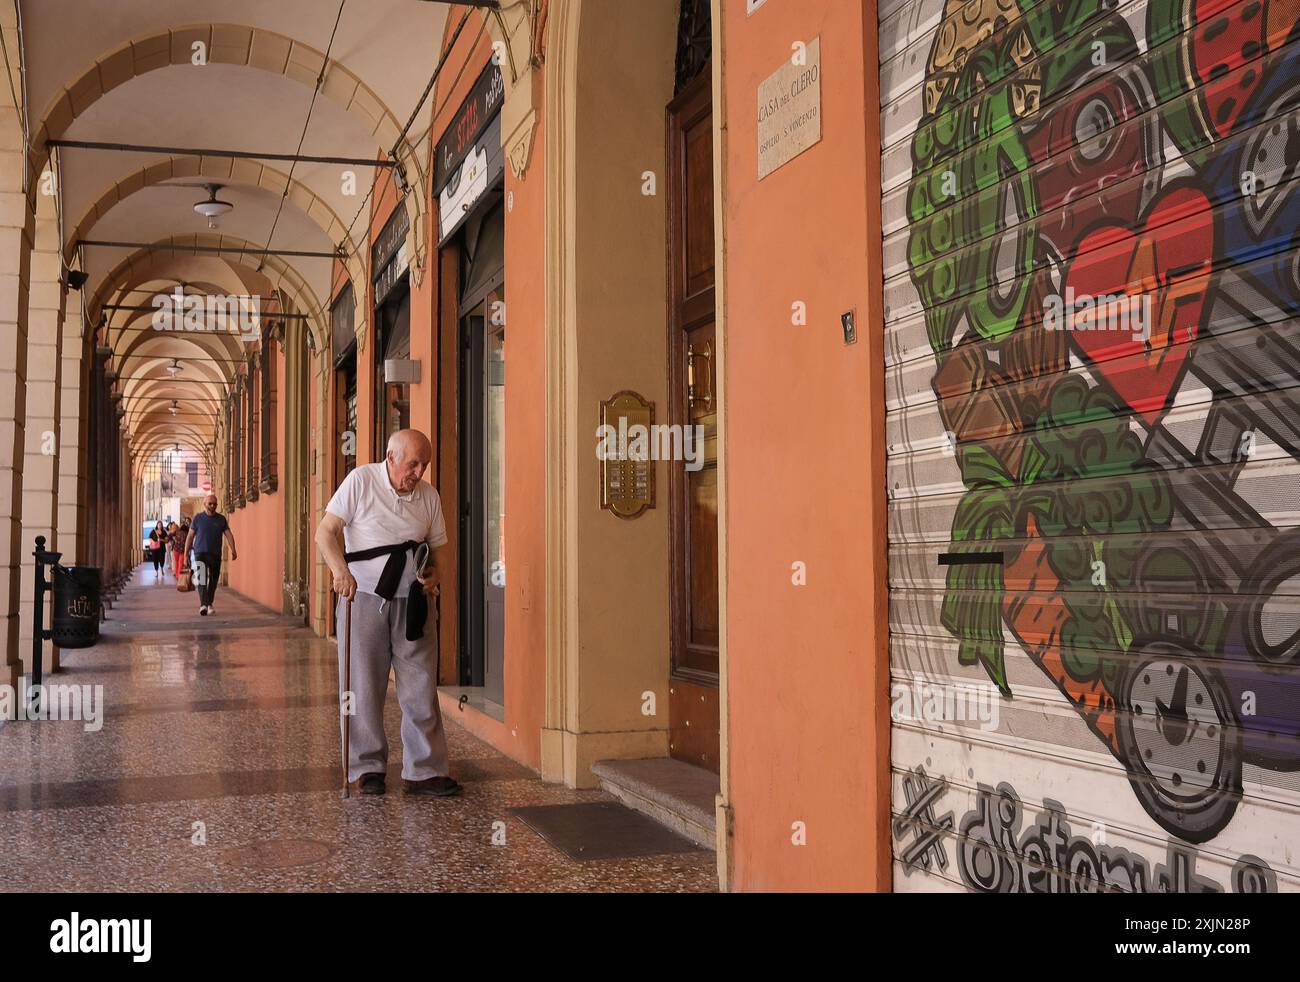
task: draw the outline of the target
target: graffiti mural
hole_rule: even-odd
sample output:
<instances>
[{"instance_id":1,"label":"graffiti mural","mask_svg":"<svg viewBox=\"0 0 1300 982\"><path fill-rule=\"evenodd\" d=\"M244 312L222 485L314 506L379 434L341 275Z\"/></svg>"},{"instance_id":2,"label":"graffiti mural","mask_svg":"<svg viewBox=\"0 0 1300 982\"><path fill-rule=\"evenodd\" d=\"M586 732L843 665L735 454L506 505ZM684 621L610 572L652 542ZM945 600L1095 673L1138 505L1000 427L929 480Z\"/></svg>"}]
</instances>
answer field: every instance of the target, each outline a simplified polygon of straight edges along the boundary
<instances>
[{"instance_id":1,"label":"graffiti mural","mask_svg":"<svg viewBox=\"0 0 1300 982\"><path fill-rule=\"evenodd\" d=\"M1300 770L1300 487L1290 467L1300 455L1300 0L947 0L930 35L906 187L906 266L933 359L932 388L964 488L952 514L939 620L961 666L978 666L1013 701L1006 646L1017 643L1123 768L1144 812L1177 841L1207 843L1229 826L1243 799L1243 766L1286 772ZM1043 848L1019 839L1020 802L1008 785L981 790L981 814L962 820L961 878L981 889L1024 888L1036 875L1005 865ZM1172 840L1166 871L1138 868L1117 853L1079 850L1088 876L1154 890L1174 883L1176 858L1186 889L1198 885ZM1271 882L1263 861L1252 860L1233 889ZM1050 805L1036 826L1072 843L1066 824ZM936 803L921 792L938 785L922 771L907 799ZM1264 462L1286 477L1263 488L1253 476ZM979 851L985 840L1004 850L996 862ZM918 840L913 851L929 863L938 857Z\"/></svg>"},{"instance_id":2,"label":"graffiti mural","mask_svg":"<svg viewBox=\"0 0 1300 982\"><path fill-rule=\"evenodd\" d=\"M1152 863L1132 850L1108 843L1095 829L1084 835L1075 833L1063 805L1049 799L1029 823L1021 799L1012 785L1003 781L996 789L980 784L975 805L963 815L954 848L960 879L971 890L992 893L1084 893L1107 892L1140 893L1265 893L1277 891L1276 873L1261 858L1248 854L1236 858L1227 874L1227 885L1197 871L1201 856L1197 849L1171 838L1166 841L1164 863ZM899 856L906 870L930 869L932 861L945 869L950 862L944 838L918 827L916 844ZM903 780L931 790L926 806L930 811L943 800L947 784L927 778L923 766L911 770ZM894 822L895 838L913 828L908 822ZM922 841L927 842L924 849L915 848ZM932 840L922 840L925 834L934 835Z\"/></svg>"}]
</instances>

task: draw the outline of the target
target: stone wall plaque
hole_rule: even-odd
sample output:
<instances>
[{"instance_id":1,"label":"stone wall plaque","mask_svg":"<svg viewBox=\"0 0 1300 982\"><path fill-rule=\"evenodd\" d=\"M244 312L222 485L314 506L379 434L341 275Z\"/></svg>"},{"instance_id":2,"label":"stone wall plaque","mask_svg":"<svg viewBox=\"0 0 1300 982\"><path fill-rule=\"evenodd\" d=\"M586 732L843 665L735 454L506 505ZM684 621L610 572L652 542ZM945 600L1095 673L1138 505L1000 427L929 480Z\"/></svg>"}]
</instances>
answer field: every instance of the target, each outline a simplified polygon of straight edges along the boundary
<instances>
[{"instance_id":1,"label":"stone wall plaque","mask_svg":"<svg viewBox=\"0 0 1300 982\"><path fill-rule=\"evenodd\" d=\"M821 140L820 36L806 43L801 60L796 51L778 70L759 85L757 100L758 179L762 179Z\"/></svg>"}]
</instances>

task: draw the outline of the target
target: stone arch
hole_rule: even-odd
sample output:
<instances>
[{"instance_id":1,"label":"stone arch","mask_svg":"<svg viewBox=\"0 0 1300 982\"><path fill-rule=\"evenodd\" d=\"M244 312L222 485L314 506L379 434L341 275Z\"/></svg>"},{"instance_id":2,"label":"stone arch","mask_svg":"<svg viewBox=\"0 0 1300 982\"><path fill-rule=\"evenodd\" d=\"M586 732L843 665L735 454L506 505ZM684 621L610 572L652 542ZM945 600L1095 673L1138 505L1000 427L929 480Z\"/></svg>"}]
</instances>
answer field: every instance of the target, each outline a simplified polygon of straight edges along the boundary
<instances>
[{"instance_id":1,"label":"stone arch","mask_svg":"<svg viewBox=\"0 0 1300 982\"><path fill-rule=\"evenodd\" d=\"M158 272L177 256L200 255L186 250L195 246L220 250L201 254L206 257L223 259L232 266L246 266L248 250L260 248L254 243L230 236L199 234L186 234L159 239L151 245L173 247L171 251L135 251L111 270L87 304L92 321L96 323L109 294L133 276L143 277L147 282L149 272ZM277 256L265 256L261 275L291 298L297 309L308 314L307 324L320 351L328 344L328 308L323 306L308 283L294 267Z\"/></svg>"},{"instance_id":2,"label":"stone arch","mask_svg":"<svg viewBox=\"0 0 1300 982\"><path fill-rule=\"evenodd\" d=\"M123 364L124 377L130 374L122 389L129 419L143 414L144 410L136 407L134 400L162 395L167 396L183 395L177 387L177 382L168 377L146 374L166 367L172 355L144 353L132 353L125 358ZM191 352L174 355L186 362L186 367L191 376L183 380L206 399L221 399L229 384L231 378L219 367L192 353L205 350L191 341ZM180 351L179 346L172 351Z\"/></svg>"},{"instance_id":3,"label":"stone arch","mask_svg":"<svg viewBox=\"0 0 1300 982\"><path fill-rule=\"evenodd\" d=\"M152 319L153 311L149 304L127 303L135 294L171 292L183 283L187 293L202 295L263 294L268 280L264 275L210 254L197 254L179 259L174 256L141 267L116 284L109 295L125 307L149 307L145 310L117 309L107 312L104 322L109 343L120 342L127 333L138 334L143 333L138 321ZM240 350L234 338L222 331L202 336L221 343L231 357L236 357ZM169 275L161 278L155 275L158 264L164 267ZM164 334L155 331L155 337L178 336L170 332ZM203 269L201 279L194 274ZM197 335L181 333L193 339Z\"/></svg>"},{"instance_id":4,"label":"stone arch","mask_svg":"<svg viewBox=\"0 0 1300 982\"><path fill-rule=\"evenodd\" d=\"M234 24L208 23L168 29L135 39L98 59L46 106L28 149L32 172L39 175L48 152L48 140L60 138L83 112L105 94L132 79L161 68L191 64L191 44L204 42L209 63L243 66L281 76L313 88L322 74L321 95L358 120L385 152L397 142L402 126L376 93L339 61L325 58L324 53L293 38L262 28ZM412 268L423 269L426 254L424 201L428 191L428 176L407 134L396 152L413 190L404 195L413 237ZM29 200L35 193L35 180L28 190Z\"/></svg>"},{"instance_id":5,"label":"stone arch","mask_svg":"<svg viewBox=\"0 0 1300 982\"><path fill-rule=\"evenodd\" d=\"M147 456L179 442L192 444L192 448L196 453L205 454L208 443L202 438L206 435L193 425L175 421L168 421L166 434L161 428L151 430L146 435L137 438L132 447L137 451L137 471L142 468ZM176 433L182 434L178 440Z\"/></svg>"},{"instance_id":6,"label":"stone arch","mask_svg":"<svg viewBox=\"0 0 1300 982\"><path fill-rule=\"evenodd\" d=\"M120 378L127 432L135 437L139 448L152 447L162 432L175 431L181 421L168 415L165 403L145 402L146 398L165 391L170 398L185 398L172 381L150 373L173 356L184 359L183 350L189 348L192 359L221 358L223 363L204 365L199 378L207 400L200 417L190 421L193 441L215 475L218 471L224 427L221 403L238 383L248 351L241 339L224 332L200 334L130 330L153 316L151 311L124 310L102 319ZM187 235L161 240L154 245L172 245L176 251L134 251L108 273L86 305L96 321L110 299L126 299L144 284L177 284L183 276L189 293L201 281L204 292L265 294L267 284L280 296L282 312L307 311L306 333L329 337L322 324L321 307L309 285L294 268L275 256L265 257L263 270L255 273L243 252L252 245L242 239L217 235ZM186 250L196 244L220 250L202 254Z\"/></svg>"},{"instance_id":7,"label":"stone arch","mask_svg":"<svg viewBox=\"0 0 1300 982\"><path fill-rule=\"evenodd\" d=\"M289 189L288 200L317 225L335 245L348 242L345 263L349 276L364 280L365 270L362 261L364 242L356 239L357 229L350 235L341 218L326 201L299 180L290 181L286 172L254 160L212 157L173 156L143 168L107 189L65 235L64 250L65 263L71 264L77 241L86 237L97 221L106 217L110 210L137 192L177 178L204 177L229 185L254 186L282 194L287 182ZM362 236L369 230L360 228Z\"/></svg>"}]
</instances>

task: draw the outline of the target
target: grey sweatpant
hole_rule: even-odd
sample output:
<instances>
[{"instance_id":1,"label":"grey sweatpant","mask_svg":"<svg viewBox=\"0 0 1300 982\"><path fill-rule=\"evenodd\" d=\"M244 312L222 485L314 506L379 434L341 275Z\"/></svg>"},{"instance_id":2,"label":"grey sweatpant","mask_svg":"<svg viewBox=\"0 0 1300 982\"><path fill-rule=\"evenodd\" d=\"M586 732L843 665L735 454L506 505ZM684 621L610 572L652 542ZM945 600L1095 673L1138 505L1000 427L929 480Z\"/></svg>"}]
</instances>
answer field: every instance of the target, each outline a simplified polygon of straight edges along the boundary
<instances>
[{"instance_id":1,"label":"grey sweatpant","mask_svg":"<svg viewBox=\"0 0 1300 982\"><path fill-rule=\"evenodd\" d=\"M401 733L403 756L402 776L409 781L449 775L448 751L437 698L435 658L436 634L432 616L421 641L407 642L405 635L406 598L393 600L381 611L381 599L373 594L357 592L351 608L351 686L355 714L351 717L348 777L351 782L370 772L386 773L389 751L383 720L390 664L394 670L398 700L402 716ZM338 640L340 692L343 688L344 614L346 603L341 597L336 611Z\"/></svg>"}]
</instances>

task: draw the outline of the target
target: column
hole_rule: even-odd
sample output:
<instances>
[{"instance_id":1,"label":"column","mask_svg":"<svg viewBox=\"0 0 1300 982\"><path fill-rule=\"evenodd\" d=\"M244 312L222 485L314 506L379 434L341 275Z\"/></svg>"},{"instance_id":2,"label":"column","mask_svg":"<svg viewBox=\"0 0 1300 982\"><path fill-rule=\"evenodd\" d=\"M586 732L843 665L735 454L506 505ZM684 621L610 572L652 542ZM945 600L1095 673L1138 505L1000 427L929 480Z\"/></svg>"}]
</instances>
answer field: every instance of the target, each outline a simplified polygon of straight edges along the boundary
<instances>
[{"instance_id":1,"label":"column","mask_svg":"<svg viewBox=\"0 0 1300 982\"><path fill-rule=\"evenodd\" d=\"M27 303L34 218L24 186L25 146L20 108L14 105L11 93L23 91L16 61L11 66L11 85L0 84L0 683L16 685L22 669L19 636L20 579L22 566L22 492L21 473L24 461L27 366ZM14 7L4 6L0 8L0 28L10 51L20 51Z\"/></svg>"},{"instance_id":2,"label":"column","mask_svg":"<svg viewBox=\"0 0 1300 982\"><path fill-rule=\"evenodd\" d=\"M64 292L61 280L61 258L56 207L52 181L47 177L40 177L36 205L35 237L31 261L28 313L28 337L25 448L22 488L22 570L20 586L20 646L26 671L31 673L31 640L41 628L49 625L50 599L46 600L43 624L37 625L34 610L35 579L34 540L43 535L51 552L61 550L55 519L58 512L62 323ZM58 669L58 654L51 644L43 643L44 671L51 672Z\"/></svg>"},{"instance_id":3,"label":"column","mask_svg":"<svg viewBox=\"0 0 1300 982\"><path fill-rule=\"evenodd\" d=\"M309 528L308 484L309 368L305 321L290 318L284 325L282 352L284 360L284 389L278 395L277 414L284 420L284 439L279 455L281 471L280 492L283 496L285 523L285 590L283 613L298 617L308 600L306 591L308 544L313 530Z\"/></svg>"}]
</instances>

